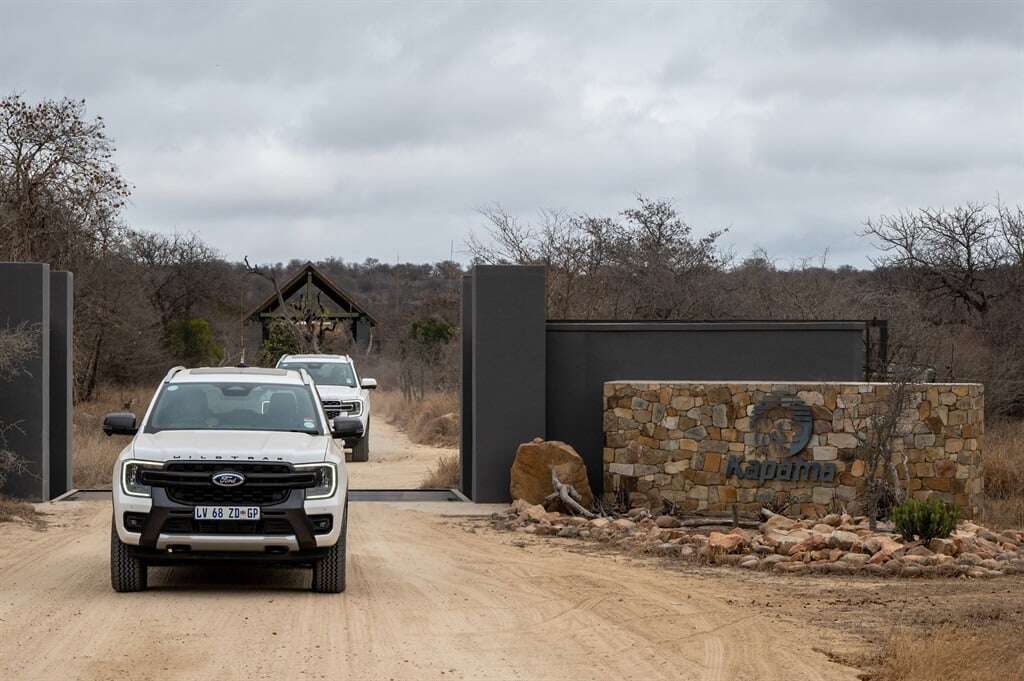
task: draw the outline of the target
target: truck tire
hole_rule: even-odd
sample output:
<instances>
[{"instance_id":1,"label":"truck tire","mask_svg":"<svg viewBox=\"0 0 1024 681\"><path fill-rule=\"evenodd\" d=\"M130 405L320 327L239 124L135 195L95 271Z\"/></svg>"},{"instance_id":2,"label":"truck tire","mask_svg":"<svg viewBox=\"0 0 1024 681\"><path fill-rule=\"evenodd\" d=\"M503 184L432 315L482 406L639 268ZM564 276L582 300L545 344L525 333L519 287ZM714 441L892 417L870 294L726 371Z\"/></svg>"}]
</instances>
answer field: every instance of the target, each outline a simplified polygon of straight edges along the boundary
<instances>
[{"instance_id":1,"label":"truck tire","mask_svg":"<svg viewBox=\"0 0 1024 681\"><path fill-rule=\"evenodd\" d=\"M345 591L346 585L346 560L348 505L348 500L346 495L343 522L339 538L336 544L331 547L325 556L315 561L313 566L311 590L318 593L340 593Z\"/></svg>"},{"instance_id":2,"label":"truck tire","mask_svg":"<svg viewBox=\"0 0 1024 681\"><path fill-rule=\"evenodd\" d=\"M111 532L110 567L111 571L111 584L114 591L122 593L143 591L147 589L148 581L148 571L146 563L132 552L131 547L120 540L116 530L114 520L112 517Z\"/></svg>"},{"instance_id":3,"label":"truck tire","mask_svg":"<svg viewBox=\"0 0 1024 681\"><path fill-rule=\"evenodd\" d=\"M367 462L369 457L370 422L368 418L366 427L363 435L356 443L353 447L352 458L352 462Z\"/></svg>"}]
</instances>

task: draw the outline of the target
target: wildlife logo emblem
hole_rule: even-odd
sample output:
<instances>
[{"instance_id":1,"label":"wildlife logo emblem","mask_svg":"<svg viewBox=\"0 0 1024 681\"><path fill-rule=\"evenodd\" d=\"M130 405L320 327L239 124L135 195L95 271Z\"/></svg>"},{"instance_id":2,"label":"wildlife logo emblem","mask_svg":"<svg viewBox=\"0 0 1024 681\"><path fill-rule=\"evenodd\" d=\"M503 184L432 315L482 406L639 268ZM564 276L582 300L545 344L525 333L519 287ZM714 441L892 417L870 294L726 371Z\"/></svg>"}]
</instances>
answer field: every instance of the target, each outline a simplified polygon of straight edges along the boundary
<instances>
[{"instance_id":1,"label":"wildlife logo emblem","mask_svg":"<svg viewBox=\"0 0 1024 681\"><path fill-rule=\"evenodd\" d=\"M797 482L801 480L828 482L834 481L837 470L836 464L805 460L797 457L807 446L813 434L813 415L809 406L797 396L773 393L762 398L752 410L750 424L756 450L765 457L761 460L747 460L739 456L730 456L726 466L725 476L757 481L776 480Z\"/></svg>"}]
</instances>

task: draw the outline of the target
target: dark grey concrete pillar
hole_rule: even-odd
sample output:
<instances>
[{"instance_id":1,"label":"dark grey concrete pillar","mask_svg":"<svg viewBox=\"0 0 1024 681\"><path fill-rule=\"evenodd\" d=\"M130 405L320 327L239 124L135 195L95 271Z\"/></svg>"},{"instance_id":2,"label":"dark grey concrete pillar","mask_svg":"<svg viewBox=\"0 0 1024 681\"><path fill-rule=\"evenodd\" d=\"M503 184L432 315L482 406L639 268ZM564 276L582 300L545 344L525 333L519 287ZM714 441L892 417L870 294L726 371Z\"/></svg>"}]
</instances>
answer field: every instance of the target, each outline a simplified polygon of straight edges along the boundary
<instances>
[{"instance_id":1,"label":"dark grey concrete pillar","mask_svg":"<svg viewBox=\"0 0 1024 681\"><path fill-rule=\"evenodd\" d=\"M7 447L28 462L29 474L9 476L5 491L9 495L35 501L49 499L49 421L50 274L48 265L33 263L0 263L0 325L9 327L24 323L30 324L38 339L38 350L33 358L23 365L23 371L11 381L0 385L0 421L7 425L17 424L6 433Z\"/></svg>"},{"instance_id":2,"label":"dark grey concrete pillar","mask_svg":"<svg viewBox=\"0 0 1024 681\"><path fill-rule=\"evenodd\" d=\"M472 386L473 382L472 365L472 338L472 307L473 291L471 274L466 274L462 276L461 289L460 324L460 476L459 488L466 495L472 497L472 425L473 421L472 402Z\"/></svg>"},{"instance_id":3,"label":"dark grey concrete pillar","mask_svg":"<svg viewBox=\"0 0 1024 681\"><path fill-rule=\"evenodd\" d=\"M50 362L49 401L50 431L49 454L50 468L49 498L56 497L72 488L73 457L72 446L73 357L73 275L69 272L50 272L50 341L49 356Z\"/></svg>"},{"instance_id":4,"label":"dark grey concrete pillar","mask_svg":"<svg viewBox=\"0 0 1024 681\"><path fill-rule=\"evenodd\" d=\"M540 266L478 266L472 271L471 322L472 364L471 368L472 476L472 499L478 502L500 502L509 500L510 469L517 445L545 435L545 269Z\"/></svg>"}]
</instances>

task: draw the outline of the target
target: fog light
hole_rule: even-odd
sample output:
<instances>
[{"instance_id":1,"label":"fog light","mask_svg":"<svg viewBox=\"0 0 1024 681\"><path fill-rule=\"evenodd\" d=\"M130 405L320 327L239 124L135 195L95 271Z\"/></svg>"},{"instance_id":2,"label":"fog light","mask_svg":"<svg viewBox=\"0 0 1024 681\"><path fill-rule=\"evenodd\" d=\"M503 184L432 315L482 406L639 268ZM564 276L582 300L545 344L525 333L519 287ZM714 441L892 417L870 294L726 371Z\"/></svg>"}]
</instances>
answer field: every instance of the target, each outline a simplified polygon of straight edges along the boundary
<instances>
[{"instance_id":1,"label":"fog light","mask_svg":"<svg viewBox=\"0 0 1024 681\"><path fill-rule=\"evenodd\" d=\"M333 524L333 517L328 514L324 515L313 515L309 517L311 523L313 528L314 534L328 534L332 530Z\"/></svg>"},{"instance_id":2,"label":"fog light","mask_svg":"<svg viewBox=\"0 0 1024 681\"><path fill-rule=\"evenodd\" d=\"M142 532L145 525L148 514L145 513L129 512L124 513L123 523L126 530L130 532Z\"/></svg>"}]
</instances>

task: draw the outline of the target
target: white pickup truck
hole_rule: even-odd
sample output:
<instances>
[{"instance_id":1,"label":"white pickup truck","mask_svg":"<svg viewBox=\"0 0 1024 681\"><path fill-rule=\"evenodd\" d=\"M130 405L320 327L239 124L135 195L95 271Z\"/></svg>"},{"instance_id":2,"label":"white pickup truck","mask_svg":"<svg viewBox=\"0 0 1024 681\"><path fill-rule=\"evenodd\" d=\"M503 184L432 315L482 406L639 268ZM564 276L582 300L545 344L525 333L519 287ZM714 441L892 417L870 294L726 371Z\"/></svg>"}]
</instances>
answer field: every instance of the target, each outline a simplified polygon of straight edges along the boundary
<instances>
[{"instance_id":1,"label":"white pickup truck","mask_svg":"<svg viewBox=\"0 0 1024 681\"><path fill-rule=\"evenodd\" d=\"M369 391L377 388L377 380L370 378L359 379L353 360L347 355L314 354L282 355L277 364L277 368L307 371L312 378L321 397L323 408L329 420L341 415L357 418L363 426L363 432L344 437L346 447L352 448L352 462L365 462L369 460L370 417L371 407Z\"/></svg>"},{"instance_id":2,"label":"white pickup truck","mask_svg":"<svg viewBox=\"0 0 1024 681\"><path fill-rule=\"evenodd\" d=\"M110 413L103 421L104 433L135 436L117 458L113 472L113 517L111 537L111 582L119 593L146 589L148 566L203 560L256 560L312 567L312 590L332 594L345 590L348 484L342 438L363 429L358 419L340 415L329 424L320 405L316 386L307 372L278 369L176 367L165 376L140 423L132 413Z\"/></svg>"}]
</instances>

